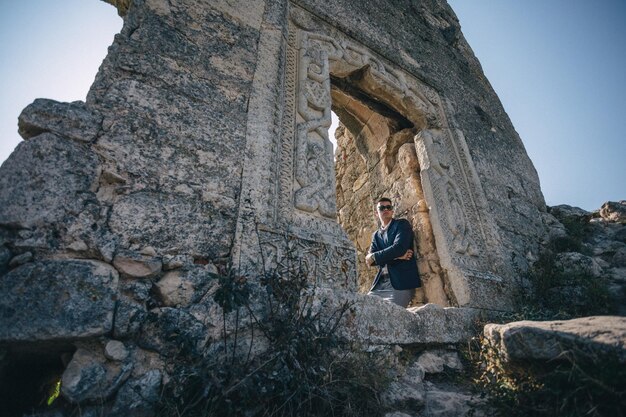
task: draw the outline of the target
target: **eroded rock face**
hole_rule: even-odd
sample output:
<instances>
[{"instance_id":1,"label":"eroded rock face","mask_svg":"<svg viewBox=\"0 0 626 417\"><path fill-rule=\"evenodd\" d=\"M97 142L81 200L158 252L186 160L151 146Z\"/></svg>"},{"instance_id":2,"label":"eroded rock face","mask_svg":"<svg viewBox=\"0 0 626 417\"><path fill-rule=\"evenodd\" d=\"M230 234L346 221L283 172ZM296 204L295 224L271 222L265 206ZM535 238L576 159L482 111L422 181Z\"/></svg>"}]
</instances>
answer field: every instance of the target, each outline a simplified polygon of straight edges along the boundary
<instances>
[{"instance_id":1,"label":"eroded rock face","mask_svg":"<svg viewBox=\"0 0 626 417\"><path fill-rule=\"evenodd\" d=\"M44 133L20 144L0 169L0 224L25 229L44 225L52 229L66 228L95 196L99 163L97 156L87 147L51 133ZM33 242L38 247L50 247L50 242Z\"/></svg>"},{"instance_id":2,"label":"eroded rock face","mask_svg":"<svg viewBox=\"0 0 626 417\"><path fill-rule=\"evenodd\" d=\"M37 99L23 110L18 119L19 134L25 139L29 139L42 133L49 132L74 140L84 142L90 142L94 140L101 131L101 127L102 117L91 112L86 106L84 102L79 101L71 103L63 103L47 99Z\"/></svg>"},{"instance_id":3,"label":"eroded rock face","mask_svg":"<svg viewBox=\"0 0 626 417\"><path fill-rule=\"evenodd\" d=\"M571 241L578 242L578 252L572 251L570 247L564 247L564 251L556 255L556 265L568 274L607 282L611 303L610 310L622 315L626 315L626 226L620 219L620 211L623 207L623 202L606 202L598 212L591 213L579 208L563 205L550 208L550 212L561 222L568 226L563 228L563 234L558 237L556 243L560 239L571 246ZM572 291L570 300L576 303L578 289L569 289L565 288L558 291Z\"/></svg>"},{"instance_id":4,"label":"eroded rock face","mask_svg":"<svg viewBox=\"0 0 626 417\"><path fill-rule=\"evenodd\" d=\"M138 338L138 342L139 346L147 350L158 352L165 357L175 357L179 355L191 357L196 357L202 354L207 343L208 339L206 329L201 322L197 320L191 315L183 310L166 307L150 312L143 323Z\"/></svg>"},{"instance_id":5,"label":"eroded rock face","mask_svg":"<svg viewBox=\"0 0 626 417\"><path fill-rule=\"evenodd\" d=\"M109 415L114 416L128 416L149 417L154 416L159 397L162 380L162 373L158 370L153 369L147 372L142 376L128 381L120 391Z\"/></svg>"},{"instance_id":6,"label":"eroded rock face","mask_svg":"<svg viewBox=\"0 0 626 417\"><path fill-rule=\"evenodd\" d=\"M126 381L130 377L133 367L132 363L107 362L100 345L93 344L88 348L82 348L77 349L62 376L61 381L62 392L65 398L74 403L97 402L103 403L109 399Z\"/></svg>"},{"instance_id":7,"label":"eroded rock face","mask_svg":"<svg viewBox=\"0 0 626 417\"><path fill-rule=\"evenodd\" d=\"M604 203L599 212L602 218L607 221L614 222L621 224L626 224L626 200L622 200L618 202L608 202Z\"/></svg>"},{"instance_id":8,"label":"eroded rock face","mask_svg":"<svg viewBox=\"0 0 626 417\"><path fill-rule=\"evenodd\" d=\"M81 339L104 335L112 330L115 304L118 282L118 273L111 266L101 262L86 260L56 260L52 261L40 261L24 264L0 277L0 289L4 295L0 301L0 342L26 342Z\"/></svg>"},{"instance_id":9,"label":"eroded rock face","mask_svg":"<svg viewBox=\"0 0 626 417\"><path fill-rule=\"evenodd\" d=\"M591 355L609 355L616 358L622 363L626 363L626 318L614 316L594 316L564 321L540 322L525 321L509 323L504 325L487 324L483 332L488 339L503 355L505 359L512 362L521 361L538 361L543 362L554 360L565 351L571 349Z\"/></svg>"}]
</instances>

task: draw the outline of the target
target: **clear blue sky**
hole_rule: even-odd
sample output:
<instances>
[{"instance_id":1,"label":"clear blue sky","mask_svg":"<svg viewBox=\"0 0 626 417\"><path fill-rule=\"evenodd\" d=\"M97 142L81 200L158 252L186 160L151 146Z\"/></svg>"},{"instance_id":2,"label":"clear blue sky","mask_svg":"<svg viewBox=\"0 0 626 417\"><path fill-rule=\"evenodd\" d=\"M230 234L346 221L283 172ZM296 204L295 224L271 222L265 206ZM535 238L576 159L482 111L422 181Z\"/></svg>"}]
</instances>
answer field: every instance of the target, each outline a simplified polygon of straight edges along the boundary
<instances>
[{"instance_id":1,"label":"clear blue sky","mask_svg":"<svg viewBox=\"0 0 626 417\"><path fill-rule=\"evenodd\" d=\"M569 204L592 210L599 208L604 201L626 199L626 0L448 0L459 19L463 33L481 63L487 77L500 98L539 174L542 190L548 205Z\"/></svg>"},{"instance_id":2,"label":"clear blue sky","mask_svg":"<svg viewBox=\"0 0 626 417\"><path fill-rule=\"evenodd\" d=\"M590 210L598 208L604 201L626 199L626 0L449 0L459 18L464 34L482 64L484 71L500 98L538 171L547 205L570 204ZM20 140L17 134L17 117L22 109L36 98L43 97L63 101L83 100L109 45L123 24L114 7L98 0L30 0L20 1L1 0L0 22L0 161L4 161Z\"/></svg>"}]
</instances>

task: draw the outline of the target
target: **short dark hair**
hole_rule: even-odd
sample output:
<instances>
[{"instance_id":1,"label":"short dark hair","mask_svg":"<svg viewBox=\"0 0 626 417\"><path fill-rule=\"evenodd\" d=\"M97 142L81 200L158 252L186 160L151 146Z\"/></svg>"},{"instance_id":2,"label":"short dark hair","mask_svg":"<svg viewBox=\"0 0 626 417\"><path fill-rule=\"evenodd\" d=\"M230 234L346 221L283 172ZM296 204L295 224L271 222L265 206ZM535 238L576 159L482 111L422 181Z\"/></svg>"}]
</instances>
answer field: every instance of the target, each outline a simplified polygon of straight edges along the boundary
<instances>
[{"instance_id":1,"label":"short dark hair","mask_svg":"<svg viewBox=\"0 0 626 417\"><path fill-rule=\"evenodd\" d=\"M378 199L376 203L387 202L391 204L392 203L391 199L390 199L386 197L380 197L382 198Z\"/></svg>"}]
</instances>

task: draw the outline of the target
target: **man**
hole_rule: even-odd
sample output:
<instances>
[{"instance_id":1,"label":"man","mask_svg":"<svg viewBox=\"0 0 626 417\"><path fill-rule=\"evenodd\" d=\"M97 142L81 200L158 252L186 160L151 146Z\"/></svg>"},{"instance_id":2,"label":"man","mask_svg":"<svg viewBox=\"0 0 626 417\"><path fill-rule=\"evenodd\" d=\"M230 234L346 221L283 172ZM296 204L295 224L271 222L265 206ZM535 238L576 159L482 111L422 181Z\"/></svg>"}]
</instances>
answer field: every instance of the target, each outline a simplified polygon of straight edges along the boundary
<instances>
[{"instance_id":1,"label":"man","mask_svg":"<svg viewBox=\"0 0 626 417\"><path fill-rule=\"evenodd\" d=\"M414 237L411 225L406 219L393 219L393 208L390 198L382 198L377 201L376 208L381 224L381 228L373 234L370 251L366 257L366 262L368 266L378 265L379 270L368 295L376 295L401 306L406 307L412 299L416 288L420 287L421 281L418 274L415 257L412 250Z\"/></svg>"}]
</instances>

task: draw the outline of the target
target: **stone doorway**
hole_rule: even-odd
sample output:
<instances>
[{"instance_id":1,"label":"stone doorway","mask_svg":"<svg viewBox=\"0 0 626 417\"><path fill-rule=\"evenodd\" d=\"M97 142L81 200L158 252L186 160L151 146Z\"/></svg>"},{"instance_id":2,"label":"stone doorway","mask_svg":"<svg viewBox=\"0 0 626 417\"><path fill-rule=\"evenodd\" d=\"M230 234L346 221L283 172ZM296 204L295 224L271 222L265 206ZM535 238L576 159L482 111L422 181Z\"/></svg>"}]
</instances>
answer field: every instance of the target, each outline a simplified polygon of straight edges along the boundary
<instances>
[{"instance_id":1,"label":"stone doorway","mask_svg":"<svg viewBox=\"0 0 626 417\"><path fill-rule=\"evenodd\" d=\"M335 154L335 167L338 221L356 247L357 256L357 287L359 292L367 292L376 273L376 268L369 268L365 265L364 258L369 248L372 233L377 229L376 215L372 208L374 199L384 196L390 197L396 206L396 216L408 219L413 226L416 238L415 245L422 286L417 292L412 304L419 305L431 302L444 306L450 305L445 275L440 265L431 224L419 174L420 169L414 142L419 130L415 124L385 103L367 93L375 89L365 81L368 67L364 67L342 78L331 75L331 87L332 109L341 122L334 134L338 145Z\"/></svg>"},{"instance_id":2,"label":"stone doorway","mask_svg":"<svg viewBox=\"0 0 626 417\"><path fill-rule=\"evenodd\" d=\"M363 292L373 273L360 264L376 224L370 202L383 194L399 203L398 214L411 220L418 236L417 251L421 258L419 268L425 281L424 292L418 302L433 302L443 305L496 309L507 308L507 283L500 273L507 272L499 237L463 133L457 126L455 104L428 83L394 64L302 9L290 5L287 32L267 31L262 34L259 46L261 52L249 107L256 110L249 115L240 202L232 258L244 273L257 273L271 267L282 268L286 253L295 253L314 275L317 285ZM340 168L336 177L328 131L331 124L331 108L338 114L344 125L341 136L347 168Z\"/></svg>"}]
</instances>

